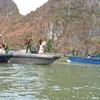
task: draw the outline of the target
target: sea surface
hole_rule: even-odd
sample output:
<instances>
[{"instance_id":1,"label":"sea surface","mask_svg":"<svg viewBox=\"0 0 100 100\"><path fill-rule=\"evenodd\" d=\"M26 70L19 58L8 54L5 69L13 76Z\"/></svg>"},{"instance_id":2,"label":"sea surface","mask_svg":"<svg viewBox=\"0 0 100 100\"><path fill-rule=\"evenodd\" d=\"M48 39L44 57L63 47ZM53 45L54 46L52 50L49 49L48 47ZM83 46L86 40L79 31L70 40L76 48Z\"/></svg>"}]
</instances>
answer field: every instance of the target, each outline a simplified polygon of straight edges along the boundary
<instances>
[{"instance_id":1,"label":"sea surface","mask_svg":"<svg viewBox=\"0 0 100 100\"><path fill-rule=\"evenodd\" d=\"M4 64L0 64L0 100L100 100L100 65L78 64L80 63L68 63L66 62L66 58L62 58L50 65L37 65L19 64L10 63Z\"/></svg>"}]
</instances>

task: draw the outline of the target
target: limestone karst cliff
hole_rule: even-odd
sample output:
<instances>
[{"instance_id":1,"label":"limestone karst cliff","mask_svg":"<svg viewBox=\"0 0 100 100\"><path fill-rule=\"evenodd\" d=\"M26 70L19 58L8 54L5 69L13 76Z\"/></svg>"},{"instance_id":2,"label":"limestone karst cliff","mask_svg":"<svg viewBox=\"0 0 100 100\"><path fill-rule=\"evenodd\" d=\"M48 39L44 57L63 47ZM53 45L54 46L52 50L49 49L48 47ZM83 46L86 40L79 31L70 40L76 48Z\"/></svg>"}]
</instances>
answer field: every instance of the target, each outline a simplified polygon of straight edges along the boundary
<instances>
[{"instance_id":1,"label":"limestone karst cliff","mask_svg":"<svg viewBox=\"0 0 100 100\"><path fill-rule=\"evenodd\" d=\"M24 38L28 35L31 35L35 43L33 45L34 48L38 42L38 38L42 37L46 37L44 36L51 38L53 42L52 51L55 52L70 52L75 48L79 48L82 54L85 54L88 50L88 53L91 53L95 51L93 50L99 50L100 48L100 0L47 0L49 1L35 11L33 11L27 15L25 16L20 15L18 11L18 9L15 3L11 0L0 0L0 9L3 9L1 10L0 11L0 31L5 37L6 42L10 45L8 46L15 48L20 47L20 46L23 42ZM2 19L2 15L4 15L3 17Z\"/></svg>"},{"instance_id":2,"label":"limestone karst cliff","mask_svg":"<svg viewBox=\"0 0 100 100\"><path fill-rule=\"evenodd\" d=\"M17 7L15 3L13 2L15 1L9 0L0 0L0 16L5 16L5 17L11 14L18 13L19 12Z\"/></svg>"}]
</instances>

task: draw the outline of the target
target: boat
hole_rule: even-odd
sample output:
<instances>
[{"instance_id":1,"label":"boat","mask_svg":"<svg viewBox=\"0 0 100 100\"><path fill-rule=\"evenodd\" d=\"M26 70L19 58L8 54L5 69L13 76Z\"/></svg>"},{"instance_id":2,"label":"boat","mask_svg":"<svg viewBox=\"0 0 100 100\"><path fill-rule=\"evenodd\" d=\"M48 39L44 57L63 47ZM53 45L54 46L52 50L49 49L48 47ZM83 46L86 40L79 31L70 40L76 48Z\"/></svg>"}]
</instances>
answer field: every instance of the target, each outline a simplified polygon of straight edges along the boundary
<instances>
[{"instance_id":1,"label":"boat","mask_svg":"<svg viewBox=\"0 0 100 100\"><path fill-rule=\"evenodd\" d=\"M7 63L10 59L10 58L14 56L12 55L4 54L0 54L0 63Z\"/></svg>"},{"instance_id":2,"label":"boat","mask_svg":"<svg viewBox=\"0 0 100 100\"><path fill-rule=\"evenodd\" d=\"M93 58L89 57L82 57L70 56L65 56L67 60L67 62L74 62L81 63L94 64L100 64L100 58L95 58L91 57Z\"/></svg>"},{"instance_id":3,"label":"boat","mask_svg":"<svg viewBox=\"0 0 100 100\"><path fill-rule=\"evenodd\" d=\"M60 58L60 56L56 54L50 54L46 53L48 54L44 53L39 54L37 53L29 53L31 52L26 53L26 50L20 50L16 52L12 55L14 56L10 58L10 62L13 63L17 63L28 64L32 64L45 65L49 65L53 63L55 61Z\"/></svg>"},{"instance_id":4,"label":"boat","mask_svg":"<svg viewBox=\"0 0 100 100\"><path fill-rule=\"evenodd\" d=\"M11 59L9 58L13 57L13 54L6 54L4 49L0 48L0 63L6 63Z\"/></svg>"}]
</instances>

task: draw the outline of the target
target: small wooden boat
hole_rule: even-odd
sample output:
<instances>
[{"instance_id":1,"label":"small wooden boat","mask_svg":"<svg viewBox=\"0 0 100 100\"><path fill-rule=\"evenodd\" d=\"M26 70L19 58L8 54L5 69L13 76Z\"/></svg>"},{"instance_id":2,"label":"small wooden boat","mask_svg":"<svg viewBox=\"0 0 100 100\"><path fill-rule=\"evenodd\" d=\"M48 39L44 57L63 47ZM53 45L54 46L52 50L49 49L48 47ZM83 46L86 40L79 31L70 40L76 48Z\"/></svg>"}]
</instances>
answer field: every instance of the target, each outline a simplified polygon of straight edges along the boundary
<instances>
[{"instance_id":1,"label":"small wooden boat","mask_svg":"<svg viewBox=\"0 0 100 100\"><path fill-rule=\"evenodd\" d=\"M10 59L10 58L14 56L12 55L4 54L0 54L0 63L7 63Z\"/></svg>"},{"instance_id":2,"label":"small wooden boat","mask_svg":"<svg viewBox=\"0 0 100 100\"><path fill-rule=\"evenodd\" d=\"M14 53L13 56L12 58L11 56L10 62L15 63L20 63L29 64L33 64L46 65L52 64L53 62L60 58L60 56L55 54L48 54L42 53L44 54L39 54L27 53L26 55L26 50L19 50L19 51Z\"/></svg>"},{"instance_id":3,"label":"small wooden boat","mask_svg":"<svg viewBox=\"0 0 100 100\"><path fill-rule=\"evenodd\" d=\"M82 63L95 64L100 64L100 59L99 58L95 58L83 57L70 56L65 56L67 60L67 62L75 62Z\"/></svg>"}]
</instances>

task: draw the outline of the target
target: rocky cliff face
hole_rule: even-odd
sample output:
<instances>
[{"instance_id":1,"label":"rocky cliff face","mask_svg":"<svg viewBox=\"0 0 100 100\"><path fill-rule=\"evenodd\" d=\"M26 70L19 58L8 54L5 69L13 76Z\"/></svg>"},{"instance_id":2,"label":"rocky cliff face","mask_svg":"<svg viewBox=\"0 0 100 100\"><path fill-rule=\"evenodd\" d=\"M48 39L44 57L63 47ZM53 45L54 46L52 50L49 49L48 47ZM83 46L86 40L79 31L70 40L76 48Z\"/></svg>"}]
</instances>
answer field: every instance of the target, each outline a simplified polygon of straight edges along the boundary
<instances>
[{"instance_id":1,"label":"rocky cliff face","mask_svg":"<svg viewBox=\"0 0 100 100\"><path fill-rule=\"evenodd\" d=\"M11 0L0 0L0 16L7 16L11 14L18 13L19 12L17 7L15 3Z\"/></svg>"},{"instance_id":2,"label":"rocky cliff face","mask_svg":"<svg viewBox=\"0 0 100 100\"><path fill-rule=\"evenodd\" d=\"M18 21L20 19L21 15L20 16L19 11L15 3L11 0L0 0L0 34L2 34L4 39L5 39L5 43L6 42L9 44L11 44L10 40L11 41L15 41L10 39L13 37L10 37L10 34L13 34L13 26L15 25L16 21ZM15 39L14 35L13 36Z\"/></svg>"},{"instance_id":3,"label":"rocky cliff face","mask_svg":"<svg viewBox=\"0 0 100 100\"><path fill-rule=\"evenodd\" d=\"M100 44L99 46L100 40L99 42L100 36L100 28L99 30L100 24L100 0L61 0L58 1L54 0L50 0L49 3L53 6L50 6L49 10L52 12L51 23L49 24L50 28L48 29L50 34L52 38L56 36L57 42L56 46L54 47L58 47L58 50L65 51L65 50L68 51L68 50L71 51L75 48L80 48L82 52L82 53L86 53L87 50L89 54L93 52L99 48L100 48ZM57 48L56 49L57 51Z\"/></svg>"},{"instance_id":4,"label":"rocky cliff face","mask_svg":"<svg viewBox=\"0 0 100 100\"><path fill-rule=\"evenodd\" d=\"M5 34L6 41L8 41L9 45L15 47L22 44L23 40L27 35L31 35L34 41L35 42L33 46L34 46L37 44L38 40L38 38L42 37L46 37L44 36L51 38L53 42L52 50L56 52L71 52L73 49L78 48L81 50L81 54L90 53L94 52L94 50L99 50L100 46L100 28L99 30L100 24L100 0L47 0L49 1L35 11L25 16L21 16L17 13L16 15L15 13L13 17L9 17L3 22L1 19L2 24L0 26L1 27L0 30L2 34ZM6 11L4 12L9 11L7 15L14 12L18 12L18 10L16 6L14 3L11 4L15 6L14 6L16 10L13 10L11 7L11 10L4 10ZM12 2L12 0L0 0L3 2L9 1ZM9 2L7 7L10 9L8 6L9 6ZM10 21L9 19L13 20L14 21ZM0 9L0 13L2 13L1 11ZM0 6L1 8L3 7L1 6ZM3 14L1 15L6 15L4 14ZM12 42L11 40L12 38Z\"/></svg>"}]
</instances>

